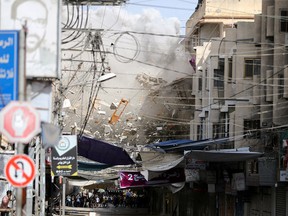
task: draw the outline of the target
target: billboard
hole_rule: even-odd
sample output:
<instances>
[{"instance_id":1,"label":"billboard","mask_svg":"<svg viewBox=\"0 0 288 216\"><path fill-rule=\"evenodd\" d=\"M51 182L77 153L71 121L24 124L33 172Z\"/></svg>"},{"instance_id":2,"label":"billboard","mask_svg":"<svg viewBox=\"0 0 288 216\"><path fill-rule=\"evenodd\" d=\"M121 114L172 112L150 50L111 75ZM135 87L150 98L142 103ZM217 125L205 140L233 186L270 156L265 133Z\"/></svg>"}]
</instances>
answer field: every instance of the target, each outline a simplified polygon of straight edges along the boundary
<instances>
[{"instance_id":1,"label":"billboard","mask_svg":"<svg viewBox=\"0 0 288 216\"><path fill-rule=\"evenodd\" d=\"M59 63L59 47L60 23L59 19L60 15L60 9L61 1L51 0L47 0L43 1L39 0L0 0L0 29L7 30L19 30L26 25L27 32L26 35L26 48L25 46L26 54L26 76L31 78L36 77L42 77L55 78L59 77L58 69Z\"/></svg>"},{"instance_id":2,"label":"billboard","mask_svg":"<svg viewBox=\"0 0 288 216\"><path fill-rule=\"evenodd\" d=\"M18 90L19 68L18 64L19 56L19 31L0 31L0 110L7 105L10 101L18 99Z\"/></svg>"}]
</instances>

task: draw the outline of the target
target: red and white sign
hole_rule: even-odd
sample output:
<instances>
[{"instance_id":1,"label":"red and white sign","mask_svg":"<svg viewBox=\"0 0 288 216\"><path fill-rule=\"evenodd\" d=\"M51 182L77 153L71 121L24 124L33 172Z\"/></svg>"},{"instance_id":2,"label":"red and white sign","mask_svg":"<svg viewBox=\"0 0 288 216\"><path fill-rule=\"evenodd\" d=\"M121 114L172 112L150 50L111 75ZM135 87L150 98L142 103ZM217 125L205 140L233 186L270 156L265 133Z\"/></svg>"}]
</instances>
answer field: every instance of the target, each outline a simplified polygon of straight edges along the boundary
<instances>
[{"instance_id":1,"label":"red and white sign","mask_svg":"<svg viewBox=\"0 0 288 216\"><path fill-rule=\"evenodd\" d=\"M40 131L40 118L39 114L34 107L27 102L12 101L8 105L4 107L0 113L0 132L7 138L9 142L14 143L18 142L21 143L29 143L35 135L36 136Z\"/></svg>"},{"instance_id":2,"label":"red and white sign","mask_svg":"<svg viewBox=\"0 0 288 216\"><path fill-rule=\"evenodd\" d=\"M147 178L139 172L135 171L121 171L119 172L120 178L120 188L140 187L149 186L155 186L163 184L168 184L180 182L185 182L185 173L183 168L171 168L173 169L158 172L148 171ZM145 180L149 178L149 181Z\"/></svg>"},{"instance_id":3,"label":"red and white sign","mask_svg":"<svg viewBox=\"0 0 288 216\"><path fill-rule=\"evenodd\" d=\"M34 180L35 176L35 165L32 159L28 156L23 154L19 154L12 157L7 163L5 167L5 175L9 183L10 183L15 187L25 187Z\"/></svg>"}]
</instances>

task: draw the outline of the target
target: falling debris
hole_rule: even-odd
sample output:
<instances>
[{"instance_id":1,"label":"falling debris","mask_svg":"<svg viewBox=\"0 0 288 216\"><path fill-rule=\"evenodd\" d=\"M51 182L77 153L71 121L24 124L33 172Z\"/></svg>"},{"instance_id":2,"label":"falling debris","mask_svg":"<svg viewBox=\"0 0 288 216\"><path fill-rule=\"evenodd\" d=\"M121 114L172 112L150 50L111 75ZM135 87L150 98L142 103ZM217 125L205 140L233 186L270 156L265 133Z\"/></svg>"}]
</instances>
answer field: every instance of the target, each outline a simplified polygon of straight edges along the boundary
<instances>
[{"instance_id":1,"label":"falling debris","mask_svg":"<svg viewBox=\"0 0 288 216\"><path fill-rule=\"evenodd\" d=\"M108 135L113 131L110 125L104 125L104 131L105 135Z\"/></svg>"},{"instance_id":2,"label":"falling debris","mask_svg":"<svg viewBox=\"0 0 288 216\"><path fill-rule=\"evenodd\" d=\"M124 140L128 138L127 136L120 136L120 143Z\"/></svg>"},{"instance_id":3,"label":"falling debris","mask_svg":"<svg viewBox=\"0 0 288 216\"><path fill-rule=\"evenodd\" d=\"M108 73L106 74L105 74L99 77L98 82L102 82L113 78L116 77L116 74L112 73Z\"/></svg>"},{"instance_id":4,"label":"falling debris","mask_svg":"<svg viewBox=\"0 0 288 216\"><path fill-rule=\"evenodd\" d=\"M113 102L110 106L110 109L113 110L117 109L117 108L119 104L117 104Z\"/></svg>"},{"instance_id":5,"label":"falling debris","mask_svg":"<svg viewBox=\"0 0 288 216\"><path fill-rule=\"evenodd\" d=\"M127 126L131 128L133 125L132 123L127 123Z\"/></svg>"},{"instance_id":6,"label":"falling debris","mask_svg":"<svg viewBox=\"0 0 288 216\"><path fill-rule=\"evenodd\" d=\"M62 108L70 108L71 107L71 103L69 99L66 98L63 102Z\"/></svg>"},{"instance_id":7,"label":"falling debris","mask_svg":"<svg viewBox=\"0 0 288 216\"><path fill-rule=\"evenodd\" d=\"M106 115L106 111L98 111L98 114L101 115Z\"/></svg>"},{"instance_id":8,"label":"falling debris","mask_svg":"<svg viewBox=\"0 0 288 216\"><path fill-rule=\"evenodd\" d=\"M165 79L150 76L144 73L142 74L138 74L136 77L136 78L140 84L146 87L149 87L158 86L164 85L168 82L164 80Z\"/></svg>"},{"instance_id":9,"label":"falling debris","mask_svg":"<svg viewBox=\"0 0 288 216\"><path fill-rule=\"evenodd\" d=\"M128 100L124 99L121 99L121 100L117 108L114 112L112 116L109 121L110 124L116 124L119 120L125 109L128 104Z\"/></svg>"}]
</instances>

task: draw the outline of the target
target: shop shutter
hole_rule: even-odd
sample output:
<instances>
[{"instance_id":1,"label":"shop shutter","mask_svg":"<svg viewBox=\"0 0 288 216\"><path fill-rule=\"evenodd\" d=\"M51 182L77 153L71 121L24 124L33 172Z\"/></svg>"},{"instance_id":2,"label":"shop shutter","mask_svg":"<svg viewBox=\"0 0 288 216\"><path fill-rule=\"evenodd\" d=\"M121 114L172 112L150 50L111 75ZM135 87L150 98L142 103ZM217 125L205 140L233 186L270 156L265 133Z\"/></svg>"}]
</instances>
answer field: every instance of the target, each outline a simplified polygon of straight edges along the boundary
<instances>
[{"instance_id":1,"label":"shop shutter","mask_svg":"<svg viewBox=\"0 0 288 216\"><path fill-rule=\"evenodd\" d=\"M278 186L276 189L276 215L279 216L286 216L286 187L279 185Z\"/></svg>"}]
</instances>

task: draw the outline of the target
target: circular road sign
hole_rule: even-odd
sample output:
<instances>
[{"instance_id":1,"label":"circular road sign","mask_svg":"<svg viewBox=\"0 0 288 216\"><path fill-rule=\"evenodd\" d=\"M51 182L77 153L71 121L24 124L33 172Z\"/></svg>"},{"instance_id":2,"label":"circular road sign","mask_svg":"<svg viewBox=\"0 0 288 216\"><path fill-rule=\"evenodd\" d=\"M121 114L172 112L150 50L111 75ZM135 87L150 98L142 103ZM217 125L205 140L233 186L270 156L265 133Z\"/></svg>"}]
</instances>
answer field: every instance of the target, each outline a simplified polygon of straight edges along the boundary
<instances>
[{"instance_id":1,"label":"circular road sign","mask_svg":"<svg viewBox=\"0 0 288 216\"><path fill-rule=\"evenodd\" d=\"M34 180L35 176L35 165L32 159L28 156L23 154L19 154L12 157L7 163L5 167L5 175L8 181L9 182L15 187L25 187Z\"/></svg>"},{"instance_id":2,"label":"circular road sign","mask_svg":"<svg viewBox=\"0 0 288 216\"><path fill-rule=\"evenodd\" d=\"M4 107L0 113L0 132L7 138L9 142L14 143L18 142L21 143L29 143L35 135L36 136L40 131L40 118L38 113L36 109L27 102L11 101L8 105Z\"/></svg>"}]
</instances>

